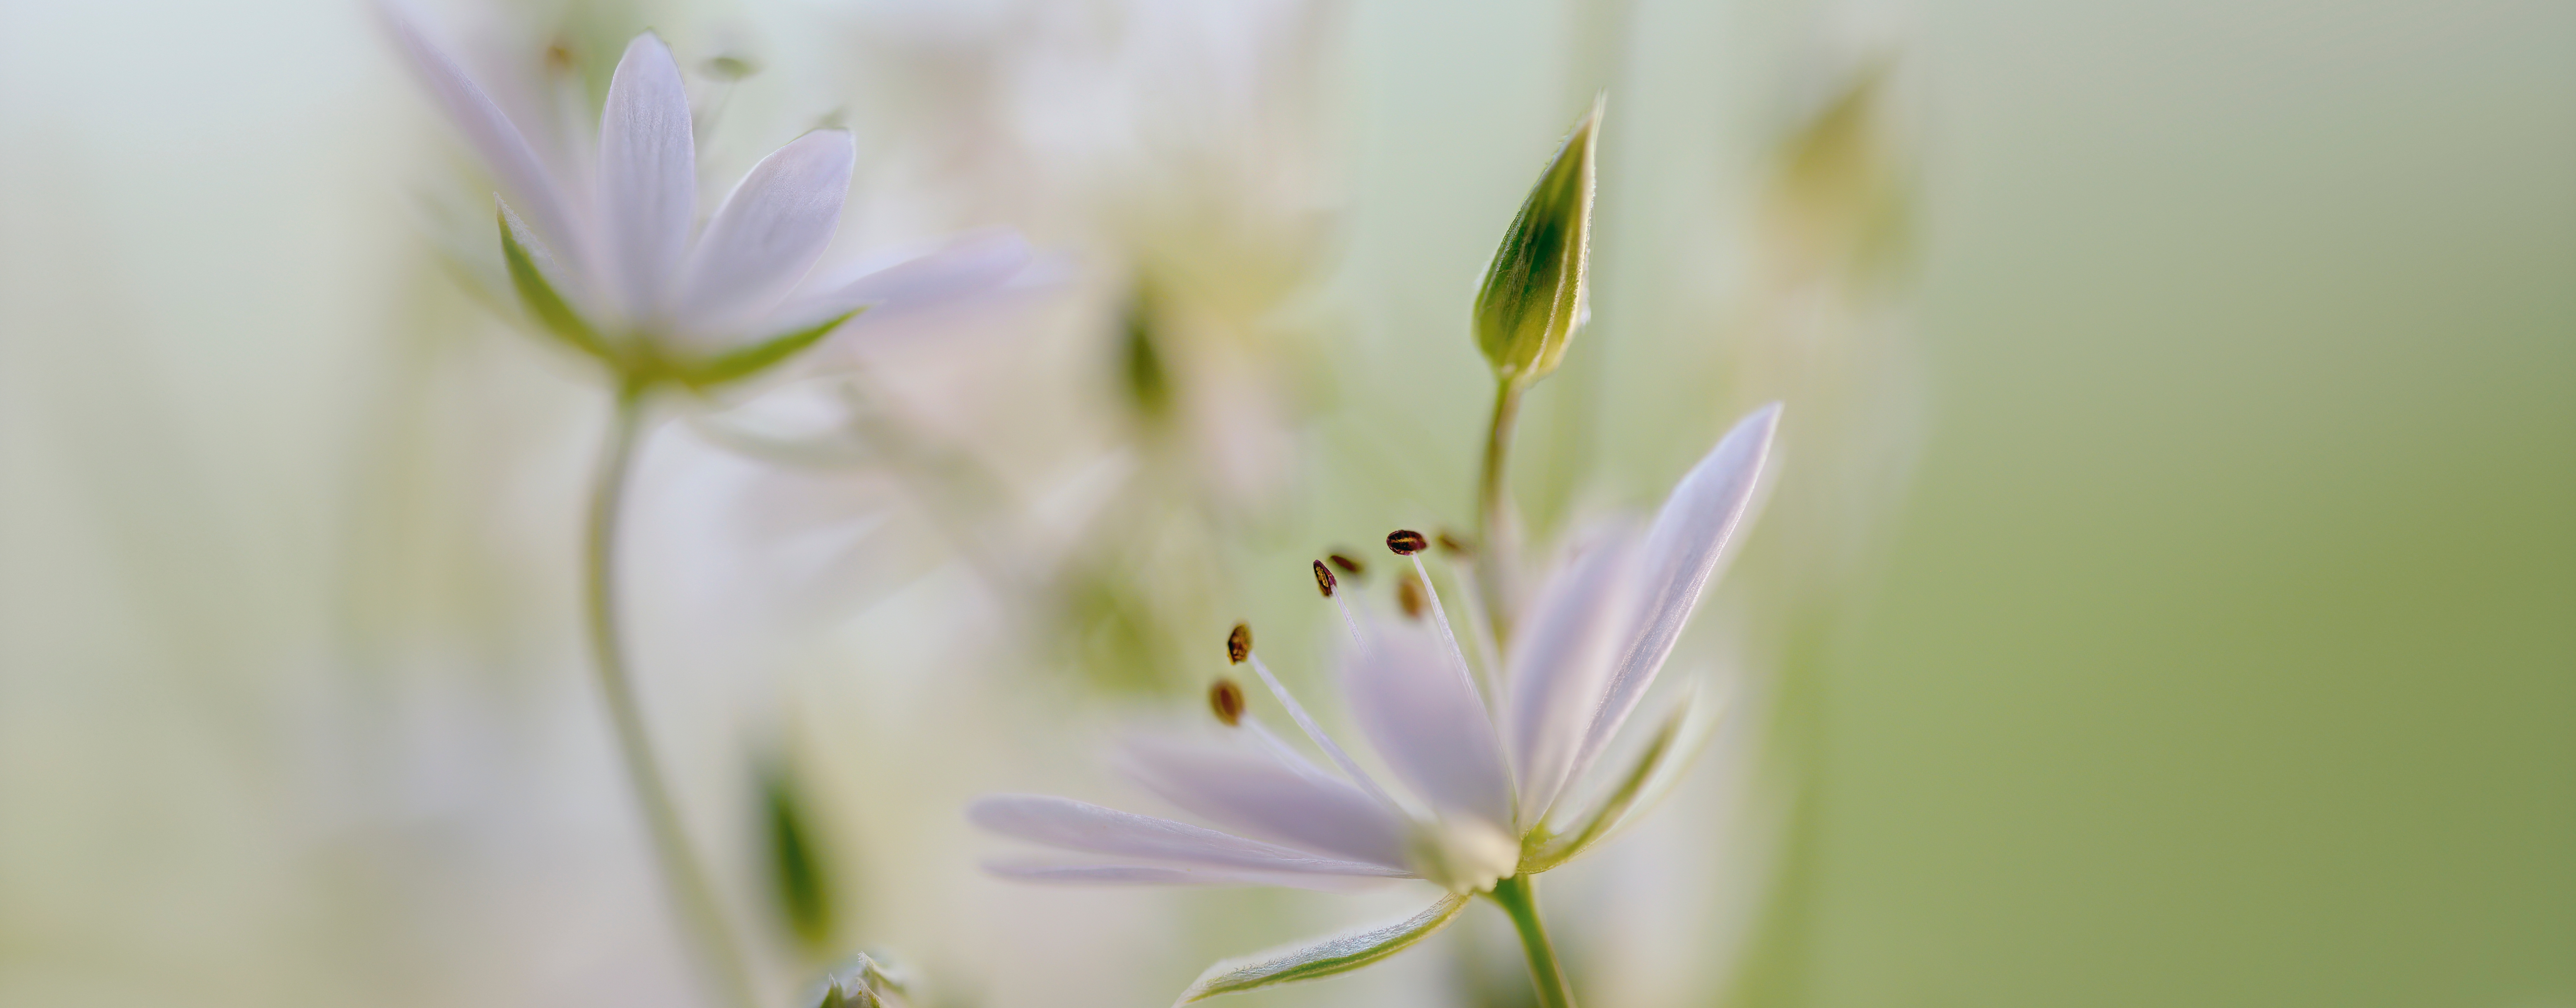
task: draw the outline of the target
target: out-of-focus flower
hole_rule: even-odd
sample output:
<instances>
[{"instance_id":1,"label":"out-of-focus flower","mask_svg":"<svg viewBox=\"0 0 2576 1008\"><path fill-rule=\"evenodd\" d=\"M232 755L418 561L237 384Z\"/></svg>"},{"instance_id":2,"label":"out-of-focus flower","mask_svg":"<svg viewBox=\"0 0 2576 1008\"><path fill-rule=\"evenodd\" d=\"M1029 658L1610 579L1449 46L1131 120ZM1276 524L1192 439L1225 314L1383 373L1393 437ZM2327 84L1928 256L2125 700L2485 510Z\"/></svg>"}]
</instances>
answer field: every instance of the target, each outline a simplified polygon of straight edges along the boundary
<instances>
[{"instance_id":1,"label":"out-of-focus flower","mask_svg":"<svg viewBox=\"0 0 2576 1008\"><path fill-rule=\"evenodd\" d=\"M669 49L650 32L630 42L609 84L595 153L576 160L596 167L587 173L554 170L513 120L410 20L381 7L390 34L443 110L486 163L499 186L503 245L511 279L527 309L548 331L599 359L632 384L669 379L700 388L759 373L816 342L863 309L998 285L1019 271L1027 256L1015 237L994 235L863 275L813 274L839 223L856 151L846 130L817 129L783 146L753 167L699 228L694 125L686 87Z\"/></svg>"},{"instance_id":2,"label":"out-of-focus flower","mask_svg":"<svg viewBox=\"0 0 2576 1008\"><path fill-rule=\"evenodd\" d=\"M1235 832L1225 832L1054 797L1017 795L984 798L968 810L978 826L1012 837L1110 859L1092 863L998 862L986 866L999 875L1044 881L1185 884L1251 884L1330 889L1394 878L1426 878L1450 890L1447 898L1405 924L1212 968L1183 1000L1346 970L1387 955L1445 924L1468 896L1559 866L1631 819L1642 797L1681 751L1691 708L1684 704L1590 807L1568 817L1555 816L1642 699L1754 504L1780 410L1773 404L1740 421L1677 486L1642 539L1625 531L1606 534L1548 579L1519 629L1491 711L1434 593L1434 633L1416 624L1351 628L1355 646L1344 666L1345 688L1355 719L1408 794L1402 798L1381 785L1322 730L1255 654L1245 628L1229 640L1229 658L1250 663L1291 717L1344 774L1333 777L1218 697L1218 716L1240 726L1223 746L1139 739L1125 749L1128 774L1181 809ZM1388 540L1398 554L1416 554L1426 545L1419 533L1399 532ZM1318 587L1333 595L1334 577L1318 564Z\"/></svg>"}]
</instances>

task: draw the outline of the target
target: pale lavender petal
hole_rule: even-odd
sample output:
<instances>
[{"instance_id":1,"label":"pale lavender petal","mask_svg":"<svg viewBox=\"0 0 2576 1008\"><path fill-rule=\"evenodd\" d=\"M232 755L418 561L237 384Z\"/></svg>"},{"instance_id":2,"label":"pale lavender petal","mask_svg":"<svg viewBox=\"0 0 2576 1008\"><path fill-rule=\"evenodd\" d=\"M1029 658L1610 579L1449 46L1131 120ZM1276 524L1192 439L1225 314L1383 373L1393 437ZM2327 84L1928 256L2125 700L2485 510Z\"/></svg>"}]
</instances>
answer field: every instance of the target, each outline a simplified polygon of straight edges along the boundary
<instances>
[{"instance_id":1,"label":"pale lavender petal","mask_svg":"<svg viewBox=\"0 0 2576 1008\"><path fill-rule=\"evenodd\" d=\"M1403 823L1388 809L1351 784L1301 773L1266 756L1159 740L1138 739L1126 746L1124 768L1133 779L1180 808L1232 830L1319 854L1400 869L1407 868Z\"/></svg>"},{"instance_id":2,"label":"pale lavender petal","mask_svg":"<svg viewBox=\"0 0 2576 1008\"><path fill-rule=\"evenodd\" d=\"M1627 639L1636 624L1636 551L1633 536L1623 531L1605 536L1548 581L1516 633L1511 655L1505 722L1519 789L1519 818L1524 825L1540 823L1567 780L1586 733L1600 708Z\"/></svg>"},{"instance_id":3,"label":"pale lavender petal","mask_svg":"<svg viewBox=\"0 0 2576 1008\"><path fill-rule=\"evenodd\" d=\"M676 308L683 326L698 332L715 331L765 313L801 281L830 242L847 195L855 161L855 145L846 130L817 130L788 143L755 166L717 209L682 267Z\"/></svg>"},{"instance_id":4,"label":"pale lavender petal","mask_svg":"<svg viewBox=\"0 0 2576 1008\"><path fill-rule=\"evenodd\" d=\"M1022 860L987 860L980 866L990 874L1021 881L1068 884L1107 885L1193 885L1200 886L1255 885L1347 893L1386 882L1385 876L1350 876L1261 872L1230 869L1118 864L1062 864Z\"/></svg>"},{"instance_id":5,"label":"pale lavender petal","mask_svg":"<svg viewBox=\"0 0 2576 1008\"><path fill-rule=\"evenodd\" d=\"M1400 876L1403 872L1386 866L1329 858L1166 819L1135 814L1055 796L999 795L979 799L968 807L968 820L983 828L1009 837L1090 853L1256 871L1318 874Z\"/></svg>"},{"instance_id":6,"label":"pale lavender petal","mask_svg":"<svg viewBox=\"0 0 2576 1008\"><path fill-rule=\"evenodd\" d=\"M520 210L558 256L577 261L585 249L560 189L527 138L482 89L394 3L379 3L374 8L396 48L427 88L436 104L483 160L508 199Z\"/></svg>"},{"instance_id":7,"label":"pale lavender petal","mask_svg":"<svg viewBox=\"0 0 2576 1008\"><path fill-rule=\"evenodd\" d=\"M648 32L633 39L614 72L602 116L599 159L601 212L610 276L629 320L653 319L667 299L667 290L684 255L695 214L695 158L691 110L680 72L668 48Z\"/></svg>"},{"instance_id":8,"label":"pale lavender petal","mask_svg":"<svg viewBox=\"0 0 2576 1008\"><path fill-rule=\"evenodd\" d=\"M1024 272L1034 257L1028 244L1017 232L999 231L965 236L938 250L821 283L811 283L779 309L777 316L783 323L836 316L862 306L869 309L863 320L880 320L895 314L982 295L1004 288Z\"/></svg>"},{"instance_id":9,"label":"pale lavender petal","mask_svg":"<svg viewBox=\"0 0 2576 1008\"><path fill-rule=\"evenodd\" d=\"M1668 655L1706 587L1727 560L1760 486L1781 407L1776 403L1762 407L1738 422L1676 486L1649 531L1638 568L1642 595L1639 622L1568 774L1580 775L1600 753L1638 703Z\"/></svg>"},{"instance_id":10,"label":"pale lavender petal","mask_svg":"<svg viewBox=\"0 0 2576 1008\"><path fill-rule=\"evenodd\" d=\"M1442 811L1474 816L1507 833L1512 825L1512 791L1501 745L1489 714L1468 683L1452 666L1448 648L1440 639L1412 624L1387 626L1357 647L1344 666L1345 688L1354 717L1389 766L1428 803Z\"/></svg>"}]
</instances>

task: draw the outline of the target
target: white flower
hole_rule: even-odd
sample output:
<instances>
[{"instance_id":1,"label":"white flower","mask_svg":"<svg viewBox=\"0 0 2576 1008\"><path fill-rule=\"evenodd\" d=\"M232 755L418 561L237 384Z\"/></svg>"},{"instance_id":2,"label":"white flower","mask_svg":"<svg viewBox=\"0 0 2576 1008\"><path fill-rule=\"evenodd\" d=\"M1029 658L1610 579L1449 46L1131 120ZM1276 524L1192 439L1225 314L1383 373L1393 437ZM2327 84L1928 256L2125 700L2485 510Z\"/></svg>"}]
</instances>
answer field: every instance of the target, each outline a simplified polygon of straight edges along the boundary
<instances>
[{"instance_id":1,"label":"white flower","mask_svg":"<svg viewBox=\"0 0 2576 1008\"><path fill-rule=\"evenodd\" d=\"M1408 795L1402 798L1381 785L1321 730L1260 661L1239 629L1236 659L1249 661L1290 716L1342 772L1328 773L1246 718L1232 747L1145 739L1126 747L1124 770L1174 805L1229 832L1046 796L1008 795L983 798L968 810L972 822L1007 836L1095 856L1083 863L1012 861L987 864L997 875L1045 881L1189 884L1257 884L1330 889L1394 878L1425 878L1445 886L1452 895L1410 922L1255 962L1212 970L1185 1000L1354 966L1388 954L1445 923L1469 894L1558 865L1623 824L1678 746L1683 717L1670 719L1631 770L1604 784L1599 798L1577 814L1557 815L1646 693L1753 505L1780 410L1775 403L1741 420L1675 488L1647 533L1604 535L1547 581L1515 634L1496 707L1491 712L1434 594L1434 631L1414 623L1351 629L1356 645L1344 663L1345 689L1354 719ZM1221 720L1240 706L1228 697L1217 704ZM1319 564L1318 579L1330 592L1331 576Z\"/></svg>"},{"instance_id":2,"label":"white flower","mask_svg":"<svg viewBox=\"0 0 2576 1008\"><path fill-rule=\"evenodd\" d=\"M693 117L681 73L668 48L650 32L632 39L613 73L594 154L569 160L597 166L590 172L553 171L518 125L412 22L388 6L379 8L391 36L440 107L484 161L498 185L505 254L523 302L549 330L609 363L632 382L672 378L693 385L713 384L753 374L814 343L862 308L950 296L997 286L1019 272L1029 256L1016 235L989 235L861 276L810 277L837 228L856 160L852 137L841 129L817 129L782 146L752 167L700 226Z\"/></svg>"}]
</instances>

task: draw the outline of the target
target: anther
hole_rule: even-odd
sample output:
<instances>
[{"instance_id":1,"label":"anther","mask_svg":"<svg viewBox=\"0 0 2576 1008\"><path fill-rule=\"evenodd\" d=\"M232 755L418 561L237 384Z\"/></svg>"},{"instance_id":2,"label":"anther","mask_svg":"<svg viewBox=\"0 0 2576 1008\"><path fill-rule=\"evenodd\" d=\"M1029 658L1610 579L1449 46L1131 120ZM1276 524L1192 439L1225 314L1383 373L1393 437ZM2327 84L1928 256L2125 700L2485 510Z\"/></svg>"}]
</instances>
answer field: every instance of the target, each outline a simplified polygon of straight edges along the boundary
<instances>
[{"instance_id":1,"label":"anther","mask_svg":"<svg viewBox=\"0 0 2576 1008\"><path fill-rule=\"evenodd\" d=\"M1340 552L1335 552L1328 555L1327 560L1335 567L1340 569L1344 573L1354 577L1365 577L1365 568L1360 562Z\"/></svg>"},{"instance_id":2,"label":"anther","mask_svg":"<svg viewBox=\"0 0 2576 1008\"><path fill-rule=\"evenodd\" d=\"M1397 595L1400 608L1407 618L1418 620L1422 617L1427 601L1421 580L1416 576L1408 574L1398 577Z\"/></svg>"},{"instance_id":3,"label":"anther","mask_svg":"<svg viewBox=\"0 0 2576 1008\"><path fill-rule=\"evenodd\" d=\"M1419 532L1401 529L1389 534L1386 538L1386 544L1393 553L1403 556L1411 556L1425 549L1428 544L1426 538Z\"/></svg>"},{"instance_id":4,"label":"anther","mask_svg":"<svg viewBox=\"0 0 2576 1008\"><path fill-rule=\"evenodd\" d=\"M1464 556L1472 553L1469 543L1461 537L1455 535L1446 529L1437 532L1435 538L1437 543L1445 553L1454 556Z\"/></svg>"},{"instance_id":5,"label":"anther","mask_svg":"<svg viewBox=\"0 0 2576 1008\"><path fill-rule=\"evenodd\" d=\"M1234 626L1227 639L1227 647L1230 663L1240 664L1248 658L1252 645L1252 638L1248 623L1239 623Z\"/></svg>"},{"instance_id":6,"label":"anther","mask_svg":"<svg viewBox=\"0 0 2576 1008\"><path fill-rule=\"evenodd\" d=\"M1245 707L1245 696L1239 685L1229 678L1220 677L1211 685L1208 696L1211 709L1219 721L1227 727L1239 726Z\"/></svg>"},{"instance_id":7,"label":"anther","mask_svg":"<svg viewBox=\"0 0 2576 1008\"><path fill-rule=\"evenodd\" d=\"M1334 596L1337 585L1335 576L1323 561L1314 561L1313 572L1316 584L1323 597L1330 598Z\"/></svg>"}]
</instances>

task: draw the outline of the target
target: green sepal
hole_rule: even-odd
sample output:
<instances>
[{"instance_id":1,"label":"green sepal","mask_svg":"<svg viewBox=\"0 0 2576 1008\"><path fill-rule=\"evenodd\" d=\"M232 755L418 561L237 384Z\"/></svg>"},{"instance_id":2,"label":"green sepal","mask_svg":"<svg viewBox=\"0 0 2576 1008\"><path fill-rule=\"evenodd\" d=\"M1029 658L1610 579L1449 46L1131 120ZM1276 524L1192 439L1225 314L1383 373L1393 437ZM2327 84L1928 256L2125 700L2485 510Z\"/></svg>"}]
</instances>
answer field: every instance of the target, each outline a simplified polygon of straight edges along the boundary
<instances>
[{"instance_id":1,"label":"green sepal","mask_svg":"<svg viewBox=\"0 0 2576 1008\"><path fill-rule=\"evenodd\" d=\"M500 235L507 268L514 288L526 310L552 335L616 369L622 366L596 333L563 298L546 275L553 260L541 242L504 202L498 208Z\"/></svg>"},{"instance_id":2,"label":"green sepal","mask_svg":"<svg viewBox=\"0 0 2576 1008\"><path fill-rule=\"evenodd\" d=\"M1467 904L1467 895L1450 894L1420 913L1404 921L1378 928L1350 931L1310 944L1283 947L1244 958L1223 961L1212 966L1175 1001L1175 1006L1264 987L1325 977L1355 970L1402 951L1446 925Z\"/></svg>"},{"instance_id":3,"label":"green sepal","mask_svg":"<svg viewBox=\"0 0 2576 1008\"><path fill-rule=\"evenodd\" d=\"M1564 831L1540 830L1526 840L1520 871L1532 875L1558 867L1628 823L1634 813L1653 803L1677 775L1677 771L1707 738L1715 717L1705 715L1695 692L1668 715L1630 769L1595 807Z\"/></svg>"},{"instance_id":4,"label":"green sepal","mask_svg":"<svg viewBox=\"0 0 2576 1008\"><path fill-rule=\"evenodd\" d=\"M783 761L763 768L761 773L762 817L769 849L768 868L776 907L789 931L811 952L827 952L837 929L833 874L823 852L827 846L818 832L798 781Z\"/></svg>"},{"instance_id":5,"label":"green sepal","mask_svg":"<svg viewBox=\"0 0 2576 1008\"><path fill-rule=\"evenodd\" d=\"M1572 338L1588 319L1589 232L1594 202L1596 137L1607 99L1597 99L1590 113L1572 129L1514 218L1484 276L1473 310L1479 348L1502 380L1525 385L1555 370Z\"/></svg>"},{"instance_id":6,"label":"green sepal","mask_svg":"<svg viewBox=\"0 0 2576 1008\"><path fill-rule=\"evenodd\" d=\"M684 385L701 390L757 376L818 342L839 326L864 311L862 306L809 327L793 330L754 344L729 351L697 363L669 365L672 376Z\"/></svg>"}]
</instances>

